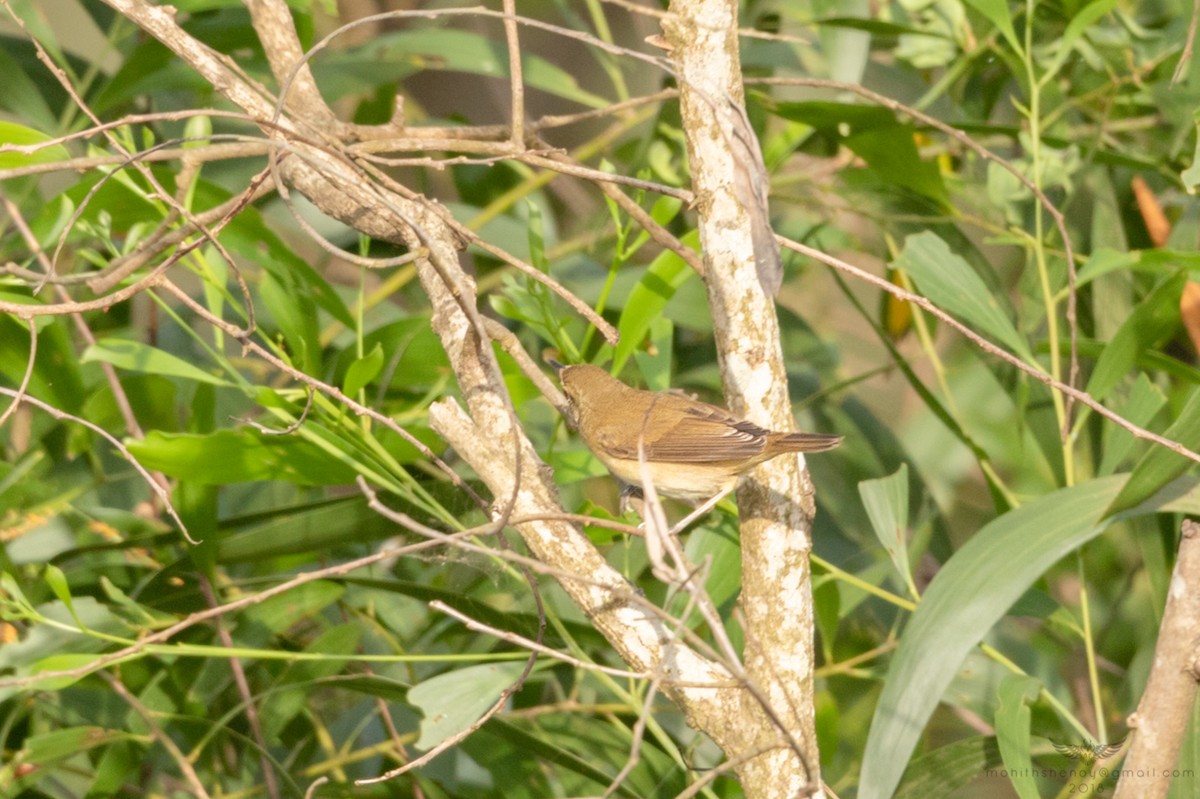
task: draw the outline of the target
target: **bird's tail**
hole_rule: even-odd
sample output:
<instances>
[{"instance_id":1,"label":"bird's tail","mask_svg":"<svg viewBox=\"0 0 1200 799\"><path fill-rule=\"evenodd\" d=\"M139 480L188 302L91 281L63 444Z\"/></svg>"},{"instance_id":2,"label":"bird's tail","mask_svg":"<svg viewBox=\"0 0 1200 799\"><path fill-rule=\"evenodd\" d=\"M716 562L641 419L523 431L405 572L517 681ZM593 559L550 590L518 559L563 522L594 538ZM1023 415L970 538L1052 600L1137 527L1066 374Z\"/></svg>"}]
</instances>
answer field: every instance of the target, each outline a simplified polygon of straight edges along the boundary
<instances>
[{"instance_id":1,"label":"bird's tail","mask_svg":"<svg viewBox=\"0 0 1200 799\"><path fill-rule=\"evenodd\" d=\"M826 451L834 448L840 444L843 439L840 435L813 433L791 433L782 435L776 441L776 445L791 451L812 452Z\"/></svg>"}]
</instances>

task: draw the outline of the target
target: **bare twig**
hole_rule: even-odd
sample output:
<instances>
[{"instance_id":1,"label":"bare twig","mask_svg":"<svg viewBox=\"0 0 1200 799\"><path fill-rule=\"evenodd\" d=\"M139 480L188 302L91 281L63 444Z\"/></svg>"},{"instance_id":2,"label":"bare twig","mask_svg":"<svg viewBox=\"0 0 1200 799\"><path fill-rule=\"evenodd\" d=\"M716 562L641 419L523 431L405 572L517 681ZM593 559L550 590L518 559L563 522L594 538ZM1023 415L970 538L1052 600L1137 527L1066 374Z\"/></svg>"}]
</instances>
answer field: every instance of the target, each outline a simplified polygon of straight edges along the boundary
<instances>
[{"instance_id":1,"label":"bare twig","mask_svg":"<svg viewBox=\"0 0 1200 799\"><path fill-rule=\"evenodd\" d=\"M26 394L22 395L16 390L0 386L0 395L18 398L21 404L29 404L41 410L57 420L71 422L85 427L108 441L125 460L131 464L162 503L183 536L192 544L200 543L191 539L185 525L171 504L169 494L137 460L122 443L106 430L87 420L61 410L51 405Z\"/></svg>"},{"instance_id":2,"label":"bare twig","mask_svg":"<svg viewBox=\"0 0 1200 799\"><path fill-rule=\"evenodd\" d=\"M27 360L26 369L10 404L0 415L0 425L1 427L16 410L25 396L33 373L36 362L38 335L36 320L32 319L26 320L30 336L30 342Z\"/></svg>"},{"instance_id":3,"label":"bare twig","mask_svg":"<svg viewBox=\"0 0 1200 799\"><path fill-rule=\"evenodd\" d=\"M490 635L524 649L550 657L586 671L596 671L611 676L629 679L649 679L653 673L618 669L584 661L560 651L512 632L500 629L473 619L438 600L434 600L428 604L431 609L444 613L460 621L470 630Z\"/></svg>"},{"instance_id":4,"label":"bare twig","mask_svg":"<svg viewBox=\"0 0 1200 799\"><path fill-rule=\"evenodd\" d=\"M525 113L523 73L521 61L520 43L515 0L503 0L504 20L504 29L508 52L511 105L510 113L512 130L511 139L514 146L523 150L525 142Z\"/></svg>"},{"instance_id":5,"label":"bare twig","mask_svg":"<svg viewBox=\"0 0 1200 799\"><path fill-rule=\"evenodd\" d=\"M138 714L150 730L151 736L162 745L179 768L182 775L191 792L199 799L210 799L210 796L187 756L182 752L174 741L160 726L149 709L116 677L101 671L100 676L107 682L110 688Z\"/></svg>"},{"instance_id":6,"label":"bare twig","mask_svg":"<svg viewBox=\"0 0 1200 799\"><path fill-rule=\"evenodd\" d=\"M237 657L228 658L230 669L244 708L246 718L253 738L259 750L260 765L267 794L272 799L278 799L279 793L278 780L267 753L267 747L254 697L241 662ZM212 622L218 639L225 648L234 649L235 643L221 617L215 617ZM220 606L210 582L206 576L200 575L198 582L201 593L210 609Z\"/></svg>"},{"instance_id":7,"label":"bare twig","mask_svg":"<svg viewBox=\"0 0 1200 799\"><path fill-rule=\"evenodd\" d=\"M705 274L703 260L693 249L685 245L665 228L657 223L640 205L618 188L608 183L597 183L598 187L647 232L656 243L676 254L702 278Z\"/></svg>"},{"instance_id":8,"label":"bare twig","mask_svg":"<svg viewBox=\"0 0 1200 799\"><path fill-rule=\"evenodd\" d=\"M440 537L396 547L386 547L370 555L297 575L279 584L263 590L246 594L225 604L192 613L174 624L144 636L122 648L97 656L95 660L74 668L43 671L25 676L0 677L0 688L34 686L43 681L57 679L77 679L122 662L142 656L150 647L170 640L179 634L195 626L255 605L309 583L347 575L361 568L404 555L413 554L478 534L478 530L473 529L455 533L444 534ZM8 391L0 387L0 392Z\"/></svg>"},{"instance_id":9,"label":"bare twig","mask_svg":"<svg viewBox=\"0 0 1200 799\"><path fill-rule=\"evenodd\" d=\"M1197 28L1200 23L1200 0L1194 0L1191 18L1189 25L1184 48L1171 79L1171 84L1174 85L1180 81L1192 57L1197 32Z\"/></svg>"}]
</instances>

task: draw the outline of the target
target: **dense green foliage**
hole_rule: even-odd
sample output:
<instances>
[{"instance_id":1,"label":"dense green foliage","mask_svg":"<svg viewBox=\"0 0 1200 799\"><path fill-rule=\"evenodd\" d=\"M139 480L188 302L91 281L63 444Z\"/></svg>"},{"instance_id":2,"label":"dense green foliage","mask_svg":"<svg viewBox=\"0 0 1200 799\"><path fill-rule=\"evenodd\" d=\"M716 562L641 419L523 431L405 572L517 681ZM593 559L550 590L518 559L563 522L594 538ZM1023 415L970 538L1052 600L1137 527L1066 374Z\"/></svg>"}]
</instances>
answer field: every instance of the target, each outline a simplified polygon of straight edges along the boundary
<instances>
[{"instance_id":1,"label":"dense green foliage","mask_svg":"<svg viewBox=\"0 0 1200 799\"><path fill-rule=\"evenodd\" d=\"M236 198L264 165L260 133L176 56L103 4L88 0L52 16L36 2L5 2L0 53L0 254L3 307L89 301L141 279L168 256L176 294L156 284L73 315L0 316L0 386L30 395L0 430L0 795L39 797L154 795L299 796L320 776L319 796L531 797L601 795L628 763L614 796L676 796L721 758L649 684L541 657L507 709L431 764L382 785L355 788L476 720L520 674L529 652L429 607L432 600L498 629L533 638L545 612L545 645L583 662L623 666L548 576L538 598L493 537L464 539L476 547L430 546L312 581L289 579L423 538L371 509L357 479L418 524L449 533L484 523L482 509L422 452L420 441L484 491L427 426L428 405L457 391L413 268L401 252L270 193L229 218L215 245L193 236L100 290L82 281L182 223L163 192L196 213ZM849 274L784 250L785 282L778 299L790 388L800 428L846 435L841 449L809 459L816 490L814 593L819 645L817 717L824 779L839 796L1051 796L1061 790L1110 791L1111 778L1080 771L1049 742L1121 741L1150 669L1183 513L1200 511L1193 465L1030 375L1069 381L1124 419L1196 450L1200 443L1200 312L1193 303L1200 208L1192 197L1200 66L1181 62L1192 7L1174 2L945 0L870 4L766 1L742 3L747 104L771 174L771 219L778 233L854 263L924 297L951 317L939 319ZM622 332L614 348L556 295L477 246L465 251L489 306L532 355L610 364L631 382L719 398L720 377L702 280L587 180L464 152L407 152L391 173L407 188L436 198L480 238L545 270ZM399 91L410 126L477 126L506 120L508 63L501 23L463 17L397 17L331 42L311 62L324 97L345 119L372 125L390 119ZM530 27L522 32L530 119L608 107L670 86L670 76L646 61ZM678 108L669 96L538 133L584 165L671 186L689 185ZM616 493L609 478L507 354L498 356L523 425L554 470L567 509L612 519ZM175 2L185 28L273 91L277 85L240 4ZM521 2L519 13L642 52L655 20L597 0ZM708 589L738 641L736 510L728 503L685 536L690 557L711 562ZM684 605L651 575L642 541L596 525L588 533L647 598L678 614ZM675 198L624 188L659 223L694 248L694 211ZM291 3L305 47L340 25L332 4ZM1189 733L1173 795L1195 796L1200 743ZM907 107L907 111L840 88L762 79L811 77L858 83ZM252 308L265 358L203 315L244 326ZM192 545L132 461L163 476ZM241 599L245 604L146 643L191 614ZM702 794L740 797L737 780L721 775ZM396 422L415 442L349 406L346 397ZM952 327L955 319L993 344L987 350ZM342 392L309 392L297 372ZM367 270L358 259L399 259ZM139 172L120 153L143 153Z\"/></svg>"}]
</instances>

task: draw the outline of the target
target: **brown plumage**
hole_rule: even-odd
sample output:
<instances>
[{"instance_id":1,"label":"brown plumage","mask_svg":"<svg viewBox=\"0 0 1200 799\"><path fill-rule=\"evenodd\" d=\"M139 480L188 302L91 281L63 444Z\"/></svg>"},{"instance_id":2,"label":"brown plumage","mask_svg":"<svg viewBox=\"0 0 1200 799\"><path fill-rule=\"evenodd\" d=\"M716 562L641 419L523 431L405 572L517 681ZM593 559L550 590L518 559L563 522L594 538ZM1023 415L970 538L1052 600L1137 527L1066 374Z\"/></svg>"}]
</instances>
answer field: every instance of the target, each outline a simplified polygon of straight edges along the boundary
<instances>
[{"instance_id":1,"label":"brown plumage","mask_svg":"<svg viewBox=\"0 0 1200 799\"><path fill-rule=\"evenodd\" d=\"M732 489L740 475L755 465L788 452L817 452L832 449L842 441L841 435L772 432L734 416L719 407L674 394L633 389L592 364L562 367L559 377L575 418L575 425L591 450L619 480L631 485L641 485L638 449L641 440L652 483L660 494L695 503Z\"/></svg>"}]
</instances>

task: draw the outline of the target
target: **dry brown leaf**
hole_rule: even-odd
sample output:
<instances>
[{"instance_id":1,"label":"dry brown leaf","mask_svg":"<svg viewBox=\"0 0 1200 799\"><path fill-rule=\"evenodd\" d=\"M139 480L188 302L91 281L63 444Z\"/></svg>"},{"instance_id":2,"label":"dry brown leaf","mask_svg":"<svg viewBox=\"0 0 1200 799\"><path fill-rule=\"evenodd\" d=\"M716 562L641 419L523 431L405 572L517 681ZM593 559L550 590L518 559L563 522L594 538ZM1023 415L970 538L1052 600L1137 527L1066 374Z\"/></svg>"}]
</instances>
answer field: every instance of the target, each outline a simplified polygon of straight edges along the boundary
<instances>
[{"instance_id":1,"label":"dry brown leaf","mask_svg":"<svg viewBox=\"0 0 1200 799\"><path fill-rule=\"evenodd\" d=\"M1181 319L1195 350L1200 353L1200 283L1189 281L1185 285L1181 296L1180 307Z\"/></svg>"},{"instance_id":2,"label":"dry brown leaf","mask_svg":"<svg viewBox=\"0 0 1200 799\"><path fill-rule=\"evenodd\" d=\"M1130 182L1141 214L1150 238L1154 246L1160 248L1165 246L1171 231L1171 225L1155 195L1143 178L1135 175Z\"/></svg>"}]
</instances>

